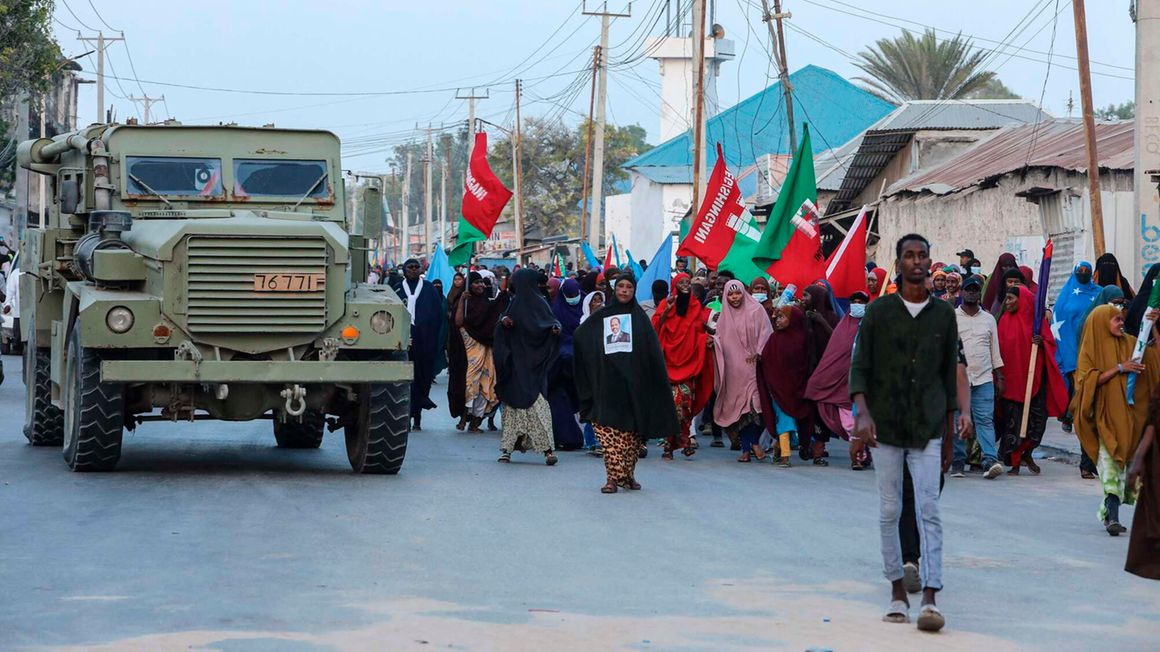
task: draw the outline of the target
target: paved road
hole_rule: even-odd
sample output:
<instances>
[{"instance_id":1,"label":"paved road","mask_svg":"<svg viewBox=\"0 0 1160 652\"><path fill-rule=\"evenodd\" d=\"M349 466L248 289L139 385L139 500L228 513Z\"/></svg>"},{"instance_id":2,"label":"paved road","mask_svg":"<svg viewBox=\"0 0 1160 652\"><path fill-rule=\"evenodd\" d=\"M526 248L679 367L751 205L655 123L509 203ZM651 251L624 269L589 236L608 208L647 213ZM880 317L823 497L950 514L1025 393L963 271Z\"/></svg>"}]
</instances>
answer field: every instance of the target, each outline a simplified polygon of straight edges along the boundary
<instances>
[{"instance_id":1,"label":"paved road","mask_svg":"<svg viewBox=\"0 0 1160 652\"><path fill-rule=\"evenodd\" d=\"M5 358L9 378L0 391L0 650L53 649L308 651L343 649L570 650L910 649L1007 650L1155 649L1160 636L1160 586L1122 572L1127 539L1110 539L1095 523L1099 489L1065 464L1046 463L1041 477L949 480L943 499L946 533L946 591L939 597L950 626L937 638L877 621L889 595L880 574L873 474L800 466L788 470L734 462L736 453L706 447L693 461L662 462L655 453L640 464L641 492L601 495L602 463L583 454L563 453L558 467L545 467L539 457L517 455L511 466L495 463L498 436L455 433L448 418L429 413L426 431L414 434L403 473L392 478L351 475L339 435L330 435L318 452L274 449L269 424L148 424L127 438L119 472L101 475L68 473L58 450L28 447L20 434L24 400L17 359Z\"/></svg>"}]
</instances>

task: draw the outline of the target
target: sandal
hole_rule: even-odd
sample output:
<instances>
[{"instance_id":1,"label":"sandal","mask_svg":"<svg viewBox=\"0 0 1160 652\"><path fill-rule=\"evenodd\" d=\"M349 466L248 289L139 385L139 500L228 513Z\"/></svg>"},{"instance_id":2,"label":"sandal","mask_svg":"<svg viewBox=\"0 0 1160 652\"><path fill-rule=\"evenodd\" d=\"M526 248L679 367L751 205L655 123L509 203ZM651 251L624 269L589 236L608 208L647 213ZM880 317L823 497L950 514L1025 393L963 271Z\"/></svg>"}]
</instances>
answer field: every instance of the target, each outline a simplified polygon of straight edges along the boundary
<instances>
[{"instance_id":1,"label":"sandal","mask_svg":"<svg viewBox=\"0 0 1160 652\"><path fill-rule=\"evenodd\" d=\"M862 463L858 461L851 462L851 470L856 471L861 471L865 469Z\"/></svg>"},{"instance_id":2,"label":"sandal","mask_svg":"<svg viewBox=\"0 0 1160 652\"><path fill-rule=\"evenodd\" d=\"M882 618L883 622L899 624L905 624L910 622L909 613L909 605L905 601L899 600L894 600L890 605L887 611Z\"/></svg>"},{"instance_id":3,"label":"sandal","mask_svg":"<svg viewBox=\"0 0 1160 652\"><path fill-rule=\"evenodd\" d=\"M687 447L683 449L682 454L686 457L693 457L696 453L696 446L691 447Z\"/></svg>"},{"instance_id":4,"label":"sandal","mask_svg":"<svg viewBox=\"0 0 1160 652\"><path fill-rule=\"evenodd\" d=\"M672 452L670 451L666 451L662 453L661 459L666 460L673 460L674 456Z\"/></svg>"},{"instance_id":5,"label":"sandal","mask_svg":"<svg viewBox=\"0 0 1160 652\"><path fill-rule=\"evenodd\" d=\"M737 460L737 462L742 463L749 463L751 460L751 453L745 451Z\"/></svg>"},{"instance_id":6,"label":"sandal","mask_svg":"<svg viewBox=\"0 0 1160 652\"><path fill-rule=\"evenodd\" d=\"M920 631L933 632L939 632L945 625L945 619L938 607L933 604L926 604L921 607L920 615L917 620L917 627Z\"/></svg>"},{"instance_id":7,"label":"sandal","mask_svg":"<svg viewBox=\"0 0 1160 652\"><path fill-rule=\"evenodd\" d=\"M618 489L617 485L613 481L609 481L599 490L604 494L612 494L617 493Z\"/></svg>"},{"instance_id":8,"label":"sandal","mask_svg":"<svg viewBox=\"0 0 1160 652\"><path fill-rule=\"evenodd\" d=\"M791 458L789 456L781 458L778 462L779 468L791 468L792 464L791 463Z\"/></svg>"},{"instance_id":9,"label":"sandal","mask_svg":"<svg viewBox=\"0 0 1160 652\"><path fill-rule=\"evenodd\" d=\"M503 463L510 463L511 459L511 452L505 451L501 451L501 454L497 461Z\"/></svg>"},{"instance_id":10,"label":"sandal","mask_svg":"<svg viewBox=\"0 0 1160 652\"><path fill-rule=\"evenodd\" d=\"M636 482L634 478L628 478L624 485L626 489L633 490L641 490L641 485Z\"/></svg>"},{"instance_id":11,"label":"sandal","mask_svg":"<svg viewBox=\"0 0 1160 652\"><path fill-rule=\"evenodd\" d=\"M751 448L753 448L752 457L756 459L759 462L764 462L767 456L763 450L759 446L755 445Z\"/></svg>"},{"instance_id":12,"label":"sandal","mask_svg":"<svg viewBox=\"0 0 1160 652\"><path fill-rule=\"evenodd\" d=\"M548 466L554 466L558 461L558 459L552 451L545 451L545 461Z\"/></svg>"},{"instance_id":13,"label":"sandal","mask_svg":"<svg viewBox=\"0 0 1160 652\"><path fill-rule=\"evenodd\" d=\"M1038 464L1034 461L1029 453L1022 461L1024 466L1026 466L1030 472L1034 475L1038 475L1041 473L1041 469Z\"/></svg>"},{"instance_id":14,"label":"sandal","mask_svg":"<svg viewBox=\"0 0 1160 652\"><path fill-rule=\"evenodd\" d=\"M1105 519L1104 523L1107 533L1111 536L1116 537L1120 534L1126 532L1128 529L1117 521Z\"/></svg>"},{"instance_id":15,"label":"sandal","mask_svg":"<svg viewBox=\"0 0 1160 652\"><path fill-rule=\"evenodd\" d=\"M829 467L829 461L823 457L815 457L813 460L813 464L816 466Z\"/></svg>"},{"instance_id":16,"label":"sandal","mask_svg":"<svg viewBox=\"0 0 1160 652\"><path fill-rule=\"evenodd\" d=\"M460 418L460 419L455 428L459 431L463 431L467 427L468 421L468 417L464 416Z\"/></svg>"},{"instance_id":17,"label":"sandal","mask_svg":"<svg viewBox=\"0 0 1160 652\"><path fill-rule=\"evenodd\" d=\"M1090 480L1097 478L1095 474L1089 470L1081 470L1081 479Z\"/></svg>"}]
</instances>

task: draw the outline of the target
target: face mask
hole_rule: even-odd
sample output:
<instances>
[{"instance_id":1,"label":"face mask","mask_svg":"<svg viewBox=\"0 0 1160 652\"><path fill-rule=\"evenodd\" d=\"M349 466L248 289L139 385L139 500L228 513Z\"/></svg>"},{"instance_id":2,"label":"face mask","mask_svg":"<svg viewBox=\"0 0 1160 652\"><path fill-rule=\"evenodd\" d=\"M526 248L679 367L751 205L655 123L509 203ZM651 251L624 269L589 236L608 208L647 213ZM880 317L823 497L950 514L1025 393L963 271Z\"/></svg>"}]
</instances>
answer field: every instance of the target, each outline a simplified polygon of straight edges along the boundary
<instances>
[{"instance_id":1,"label":"face mask","mask_svg":"<svg viewBox=\"0 0 1160 652\"><path fill-rule=\"evenodd\" d=\"M865 315L866 304L850 304L849 309L849 313L851 317L856 318L861 318Z\"/></svg>"},{"instance_id":2,"label":"face mask","mask_svg":"<svg viewBox=\"0 0 1160 652\"><path fill-rule=\"evenodd\" d=\"M970 267L972 274L977 274L975 275L981 274L982 270L982 268L978 266Z\"/></svg>"},{"instance_id":3,"label":"face mask","mask_svg":"<svg viewBox=\"0 0 1160 652\"><path fill-rule=\"evenodd\" d=\"M1081 284L1087 284L1091 282L1092 278L1092 273L1088 272L1080 272L1075 274L1077 281Z\"/></svg>"},{"instance_id":4,"label":"face mask","mask_svg":"<svg viewBox=\"0 0 1160 652\"><path fill-rule=\"evenodd\" d=\"M751 296L759 303L764 303L768 298L767 293L753 293Z\"/></svg>"},{"instance_id":5,"label":"face mask","mask_svg":"<svg viewBox=\"0 0 1160 652\"><path fill-rule=\"evenodd\" d=\"M579 294L574 297L569 297L565 296L565 300L568 305L575 305L579 304L582 298Z\"/></svg>"}]
</instances>

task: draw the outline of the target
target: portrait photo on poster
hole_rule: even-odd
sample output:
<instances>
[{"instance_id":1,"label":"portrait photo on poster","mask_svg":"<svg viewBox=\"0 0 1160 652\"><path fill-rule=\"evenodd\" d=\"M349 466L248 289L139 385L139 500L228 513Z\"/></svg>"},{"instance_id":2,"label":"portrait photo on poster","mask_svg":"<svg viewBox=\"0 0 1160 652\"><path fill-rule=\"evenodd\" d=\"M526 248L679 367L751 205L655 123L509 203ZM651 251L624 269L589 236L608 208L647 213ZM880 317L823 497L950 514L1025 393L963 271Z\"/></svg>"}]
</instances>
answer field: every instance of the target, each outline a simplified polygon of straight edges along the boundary
<instances>
[{"instance_id":1,"label":"portrait photo on poster","mask_svg":"<svg viewBox=\"0 0 1160 652\"><path fill-rule=\"evenodd\" d=\"M631 317L627 315L618 315L603 318L605 353L620 353L632 351Z\"/></svg>"}]
</instances>

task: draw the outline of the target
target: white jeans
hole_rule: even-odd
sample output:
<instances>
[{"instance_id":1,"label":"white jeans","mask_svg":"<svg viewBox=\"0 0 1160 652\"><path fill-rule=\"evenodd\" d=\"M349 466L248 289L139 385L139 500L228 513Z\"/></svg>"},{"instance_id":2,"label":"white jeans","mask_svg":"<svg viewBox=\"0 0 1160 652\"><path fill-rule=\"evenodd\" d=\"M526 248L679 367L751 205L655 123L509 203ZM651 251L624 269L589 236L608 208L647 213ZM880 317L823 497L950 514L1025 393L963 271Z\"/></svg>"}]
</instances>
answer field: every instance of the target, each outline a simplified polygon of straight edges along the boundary
<instances>
[{"instance_id":1,"label":"white jeans","mask_svg":"<svg viewBox=\"0 0 1160 652\"><path fill-rule=\"evenodd\" d=\"M942 589L942 528L939 507L939 486L941 471L941 438L930 440L925 449L903 448L882 444L873 450L874 465L880 496L880 534L885 578L892 582L903 578L903 564L899 528L903 496L903 466L905 461L913 480L916 519L919 532L923 588Z\"/></svg>"}]
</instances>

